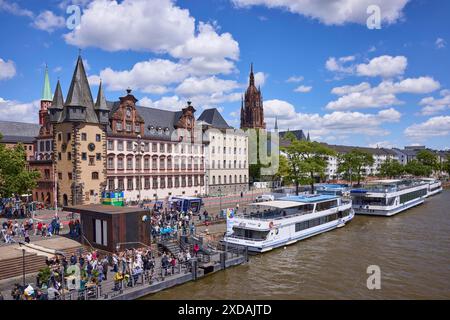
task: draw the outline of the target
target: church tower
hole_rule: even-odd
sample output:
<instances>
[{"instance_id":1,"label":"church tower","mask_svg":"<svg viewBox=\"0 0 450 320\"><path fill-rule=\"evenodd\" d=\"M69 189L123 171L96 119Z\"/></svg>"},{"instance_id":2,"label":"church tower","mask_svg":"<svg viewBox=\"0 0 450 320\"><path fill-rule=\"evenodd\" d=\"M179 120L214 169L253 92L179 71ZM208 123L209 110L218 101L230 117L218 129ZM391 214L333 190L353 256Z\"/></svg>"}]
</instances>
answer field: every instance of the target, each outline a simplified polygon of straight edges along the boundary
<instances>
[{"instance_id":1,"label":"church tower","mask_svg":"<svg viewBox=\"0 0 450 320\"><path fill-rule=\"evenodd\" d=\"M253 64L252 62L250 72L249 81L249 85L241 102L241 129L256 128L265 129L266 125L264 121L264 116L262 95L260 89L255 87L255 82L253 70Z\"/></svg>"},{"instance_id":2,"label":"church tower","mask_svg":"<svg viewBox=\"0 0 450 320\"><path fill-rule=\"evenodd\" d=\"M45 127L47 123L48 121L49 123L48 114L48 109L50 108L52 101L52 96L49 78L48 72L48 68L47 65L45 69L44 84L42 96L40 103L39 118L39 124L41 127Z\"/></svg>"}]
</instances>

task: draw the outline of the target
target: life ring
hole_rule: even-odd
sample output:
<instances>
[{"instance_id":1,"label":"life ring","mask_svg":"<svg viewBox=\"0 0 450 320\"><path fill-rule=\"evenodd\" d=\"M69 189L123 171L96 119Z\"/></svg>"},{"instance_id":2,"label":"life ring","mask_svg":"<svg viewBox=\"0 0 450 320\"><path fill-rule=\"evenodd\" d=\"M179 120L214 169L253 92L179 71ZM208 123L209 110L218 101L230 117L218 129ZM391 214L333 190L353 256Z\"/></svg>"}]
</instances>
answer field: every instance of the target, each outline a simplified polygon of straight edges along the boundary
<instances>
[{"instance_id":1,"label":"life ring","mask_svg":"<svg viewBox=\"0 0 450 320\"><path fill-rule=\"evenodd\" d=\"M272 229L274 225L272 220L269 224L269 228Z\"/></svg>"}]
</instances>

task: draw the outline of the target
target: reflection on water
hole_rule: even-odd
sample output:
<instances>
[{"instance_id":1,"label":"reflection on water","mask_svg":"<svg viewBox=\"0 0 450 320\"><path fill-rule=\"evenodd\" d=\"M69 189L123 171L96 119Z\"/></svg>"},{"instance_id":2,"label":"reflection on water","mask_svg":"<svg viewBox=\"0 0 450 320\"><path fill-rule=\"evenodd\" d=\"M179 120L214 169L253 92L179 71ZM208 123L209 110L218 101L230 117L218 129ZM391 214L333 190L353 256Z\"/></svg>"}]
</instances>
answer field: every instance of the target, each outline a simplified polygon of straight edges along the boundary
<instances>
[{"instance_id":1,"label":"reflection on water","mask_svg":"<svg viewBox=\"0 0 450 320\"><path fill-rule=\"evenodd\" d=\"M382 299L424 299L428 298L443 299L450 299L450 190L426 200L425 204L392 217L374 217L358 216L347 226L262 255L252 256L248 264L232 268L209 276L196 282L192 282L146 297L148 299ZM381 290L368 290L366 286L367 275L366 270L369 265L378 265L381 269Z\"/></svg>"}]
</instances>

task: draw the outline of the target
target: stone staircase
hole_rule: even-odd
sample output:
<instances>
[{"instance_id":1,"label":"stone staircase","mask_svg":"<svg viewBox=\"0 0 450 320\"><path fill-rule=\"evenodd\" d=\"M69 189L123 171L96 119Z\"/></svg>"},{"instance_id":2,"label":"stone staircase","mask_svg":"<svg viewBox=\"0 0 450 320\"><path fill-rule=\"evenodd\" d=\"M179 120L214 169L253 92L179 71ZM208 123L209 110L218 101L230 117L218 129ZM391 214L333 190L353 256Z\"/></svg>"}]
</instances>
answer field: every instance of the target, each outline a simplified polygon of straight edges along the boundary
<instances>
[{"instance_id":1,"label":"stone staircase","mask_svg":"<svg viewBox=\"0 0 450 320\"><path fill-rule=\"evenodd\" d=\"M168 241L161 242L159 245L159 246L162 250L163 251L168 251L176 256L177 256L180 251L180 246L177 240L166 240Z\"/></svg>"}]
</instances>

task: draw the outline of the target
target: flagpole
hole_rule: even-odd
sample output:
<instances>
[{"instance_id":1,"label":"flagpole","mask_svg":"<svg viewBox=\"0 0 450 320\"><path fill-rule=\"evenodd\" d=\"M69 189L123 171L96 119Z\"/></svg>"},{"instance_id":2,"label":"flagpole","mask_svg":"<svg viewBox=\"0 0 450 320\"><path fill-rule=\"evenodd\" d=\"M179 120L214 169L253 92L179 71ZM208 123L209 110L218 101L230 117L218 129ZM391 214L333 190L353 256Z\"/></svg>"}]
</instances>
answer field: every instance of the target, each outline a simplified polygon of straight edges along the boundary
<instances>
[{"instance_id":1,"label":"flagpole","mask_svg":"<svg viewBox=\"0 0 450 320\"><path fill-rule=\"evenodd\" d=\"M58 205L57 187L57 183L58 175L57 177L56 167L54 170L54 199L55 213L55 217L59 216L58 215Z\"/></svg>"}]
</instances>

